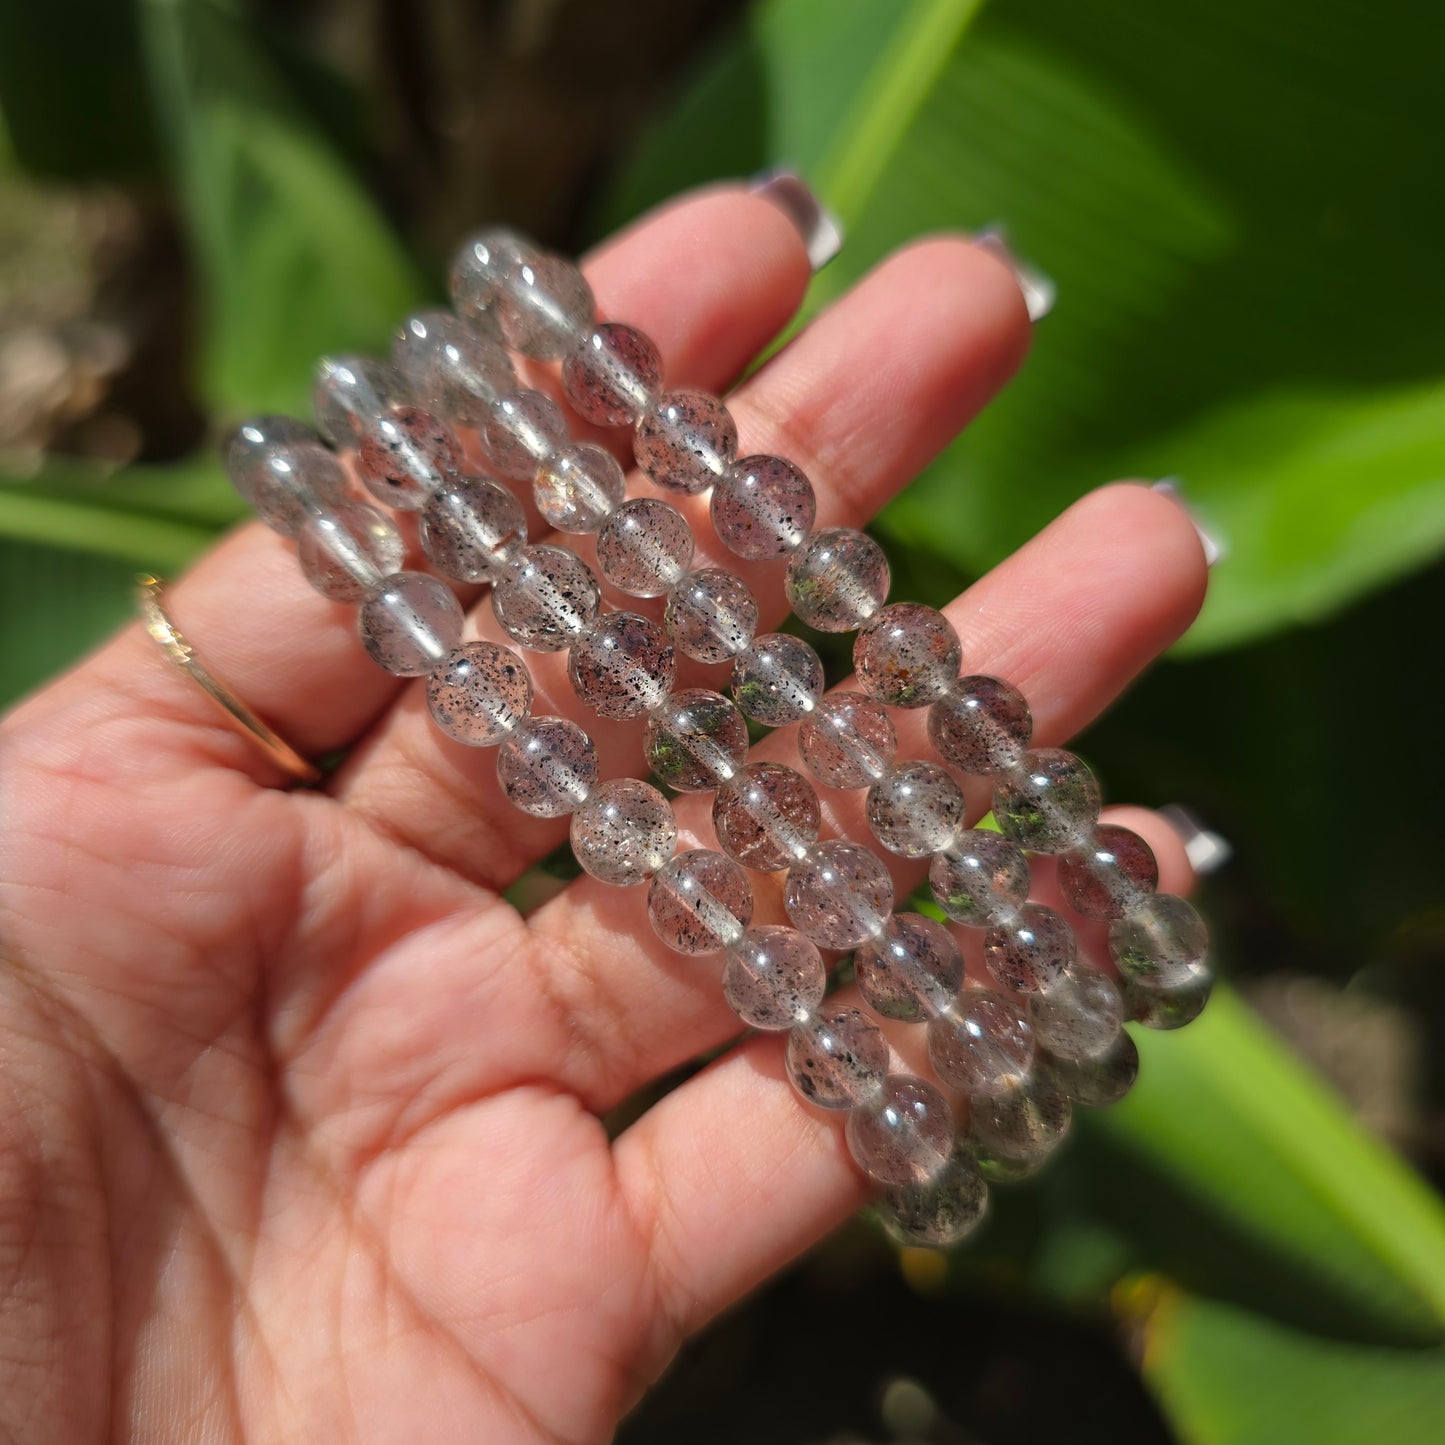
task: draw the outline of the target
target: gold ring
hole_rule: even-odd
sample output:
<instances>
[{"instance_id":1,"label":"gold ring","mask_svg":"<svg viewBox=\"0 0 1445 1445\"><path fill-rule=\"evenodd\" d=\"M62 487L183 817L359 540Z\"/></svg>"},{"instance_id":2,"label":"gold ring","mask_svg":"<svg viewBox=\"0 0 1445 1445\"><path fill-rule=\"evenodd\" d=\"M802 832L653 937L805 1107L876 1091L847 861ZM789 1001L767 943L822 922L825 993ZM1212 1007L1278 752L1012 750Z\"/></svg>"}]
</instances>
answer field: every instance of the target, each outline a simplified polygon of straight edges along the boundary
<instances>
[{"instance_id":1,"label":"gold ring","mask_svg":"<svg viewBox=\"0 0 1445 1445\"><path fill-rule=\"evenodd\" d=\"M165 609L162 582L153 575L143 574L137 578L137 603L147 632L161 648L169 660L194 681L240 729L255 742L280 769L299 782L315 783L322 774L262 721L205 667Z\"/></svg>"}]
</instances>

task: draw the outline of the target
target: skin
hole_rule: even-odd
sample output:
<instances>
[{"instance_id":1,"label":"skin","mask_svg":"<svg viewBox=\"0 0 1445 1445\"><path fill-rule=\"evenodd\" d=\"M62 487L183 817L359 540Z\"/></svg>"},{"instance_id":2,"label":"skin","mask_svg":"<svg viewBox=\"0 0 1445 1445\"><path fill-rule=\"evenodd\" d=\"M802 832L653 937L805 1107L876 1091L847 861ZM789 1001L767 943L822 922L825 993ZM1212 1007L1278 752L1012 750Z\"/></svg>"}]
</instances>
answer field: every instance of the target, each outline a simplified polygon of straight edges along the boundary
<instances>
[{"instance_id":1,"label":"skin","mask_svg":"<svg viewBox=\"0 0 1445 1445\"><path fill-rule=\"evenodd\" d=\"M133 626L0 722L0 1424L9 1440L603 1441L689 1334L839 1223L867 1197L834 1119L802 1107L782 1077L780 1038L759 1036L732 1048L610 1140L599 1116L671 1067L737 1036L711 960L680 960L650 937L640 893L578 880L523 918L499 894L565 833L500 801L491 756L454 745L429 725L421 689L376 670L355 641L351 612L309 591L288 543L253 524L224 540L169 591L171 612L213 670L303 752L351 751L326 790L295 790ZM941 237L893 256L739 389L732 402L746 451L790 455L816 480L822 525L861 524L1006 383L1026 352L1030 325L1008 269L959 238ZM1190 622L1203 596L1205 566L1192 524L1174 502L1139 486L1113 485L1085 499L951 606L969 668L1010 676L1033 701L1039 742L1060 743L1095 715ZM674 380L720 389L787 323L809 275L800 239L767 202L728 187L684 198L616 239L587 263L602 315L626 317L655 337ZM1120 813L1156 847L1166 888L1189 888L1182 848L1152 814ZM638 726L596 727L606 777L636 767ZM539 659L537 710L582 716L553 660ZM830 794L825 828L864 834L857 796ZM777 567L749 569L770 622L783 611ZM927 756L921 713L901 715L902 756ZM706 799L682 803L683 832L708 837ZM774 881L758 878L758 922L779 917ZM788 759L791 728L757 754ZM900 888L921 871L899 863Z\"/></svg>"}]
</instances>

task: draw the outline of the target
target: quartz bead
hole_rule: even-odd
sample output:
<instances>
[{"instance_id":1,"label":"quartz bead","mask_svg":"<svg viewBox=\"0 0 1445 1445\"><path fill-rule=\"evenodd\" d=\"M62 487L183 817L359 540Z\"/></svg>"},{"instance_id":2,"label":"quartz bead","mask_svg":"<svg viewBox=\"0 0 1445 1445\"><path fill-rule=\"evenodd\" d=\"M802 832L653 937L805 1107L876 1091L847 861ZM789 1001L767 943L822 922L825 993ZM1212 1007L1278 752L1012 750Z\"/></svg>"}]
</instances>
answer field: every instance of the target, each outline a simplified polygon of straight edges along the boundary
<instances>
[{"instance_id":1,"label":"quartz bead","mask_svg":"<svg viewBox=\"0 0 1445 1445\"><path fill-rule=\"evenodd\" d=\"M791 922L821 947L840 950L853 948L882 931L892 911L894 894L892 878L882 861L867 848L840 839L817 843L789 871L785 891L785 908Z\"/></svg>"},{"instance_id":2,"label":"quartz bead","mask_svg":"<svg viewBox=\"0 0 1445 1445\"><path fill-rule=\"evenodd\" d=\"M928 718L929 738L941 757L969 775L991 775L1008 771L1019 763L1032 738L1032 715L1022 693L1002 679L985 676L970 676L957 679L952 688L931 705Z\"/></svg>"},{"instance_id":3,"label":"quartz bead","mask_svg":"<svg viewBox=\"0 0 1445 1445\"><path fill-rule=\"evenodd\" d=\"M1058 872L1060 890L1072 909L1087 918L1104 921L1115 920L1134 912L1158 887L1158 866L1151 847L1137 833L1117 825L1103 824L1096 828L1086 844L1060 857Z\"/></svg>"},{"instance_id":4,"label":"quartz bead","mask_svg":"<svg viewBox=\"0 0 1445 1445\"><path fill-rule=\"evenodd\" d=\"M527 547L512 560L495 581L492 597L494 615L507 634L527 649L549 653L569 647L598 614L601 588L590 568L570 549L547 544Z\"/></svg>"},{"instance_id":5,"label":"quartz bead","mask_svg":"<svg viewBox=\"0 0 1445 1445\"><path fill-rule=\"evenodd\" d=\"M1119 989L1111 979L1096 969L1075 962L1056 987L1048 993L1028 999L1030 1019L1037 1039L1055 1058L1073 1061L1095 1058L1107 1053L1116 1041L1123 1023L1124 1007Z\"/></svg>"},{"instance_id":6,"label":"quartz bead","mask_svg":"<svg viewBox=\"0 0 1445 1445\"><path fill-rule=\"evenodd\" d=\"M1021 994L1042 994L1058 986L1075 957L1076 946L1073 932L1063 917L1053 910L1037 903L1026 903L1009 922L989 928L984 940L985 960L989 971L1000 984Z\"/></svg>"},{"instance_id":7,"label":"quartz bead","mask_svg":"<svg viewBox=\"0 0 1445 1445\"><path fill-rule=\"evenodd\" d=\"M551 398L537 391L522 389L500 398L491 404L482 432L483 441L497 471L511 480L531 481L540 464L548 460L567 439L567 426L561 410Z\"/></svg>"},{"instance_id":8,"label":"quartz bead","mask_svg":"<svg viewBox=\"0 0 1445 1445\"><path fill-rule=\"evenodd\" d=\"M551 818L572 813L590 797L599 777L599 765L595 746L585 731L569 720L553 717L529 717L499 748L497 767L499 784L510 802L528 815Z\"/></svg>"},{"instance_id":9,"label":"quartz bead","mask_svg":"<svg viewBox=\"0 0 1445 1445\"><path fill-rule=\"evenodd\" d=\"M731 415L719 400L702 392L685 390L660 395L637 422L634 437L634 454L637 464L660 488L688 494L700 493L716 483L734 462L737 449L737 431Z\"/></svg>"},{"instance_id":10,"label":"quartz bead","mask_svg":"<svg viewBox=\"0 0 1445 1445\"><path fill-rule=\"evenodd\" d=\"M891 852L909 858L927 857L949 846L962 827L965 809L964 795L952 776L942 767L923 761L909 761L892 767L867 790L865 809L869 826L880 843Z\"/></svg>"},{"instance_id":11,"label":"quartz bead","mask_svg":"<svg viewBox=\"0 0 1445 1445\"><path fill-rule=\"evenodd\" d=\"M254 444L248 434L259 430L259 424L248 424L237 431L227 450L226 467L234 487L268 527L286 537L296 537L312 516L344 506L347 493L346 475L337 458L306 429L294 439ZM266 431L274 436L284 429L269 425ZM267 417L260 425L271 422Z\"/></svg>"},{"instance_id":12,"label":"quartz bead","mask_svg":"<svg viewBox=\"0 0 1445 1445\"><path fill-rule=\"evenodd\" d=\"M419 535L423 551L437 571L450 578L469 583L493 582L526 544L527 520L519 500L508 490L487 478L472 477L455 480L433 492L422 510L419 522Z\"/></svg>"},{"instance_id":13,"label":"quartz bead","mask_svg":"<svg viewBox=\"0 0 1445 1445\"><path fill-rule=\"evenodd\" d=\"M960 948L945 927L923 914L895 912L880 935L861 944L854 956L855 975L863 998L876 1013L887 1018L914 1023L941 1013L951 1005L963 982L964 964Z\"/></svg>"},{"instance_id":14,"label":"quartz bead","mask_svg":"<svg viewBox=\"0 0 1445 1445\"><path fill-rule=\"evenodd\" d=\"M413 315L403 324L392 346L391 361L414 401L464 425L478 427L485 422L492 401L517 389L516 373L504 347L447 311L432 310Z\"/></svg>"},{"instance_id":15,"label":"quartz bead","mask_svg":"<svg viewBox=\"0 0 1445 1445\"><path fill-rule=\"evenodd\" d=\"M534 495L539 511L549 524L560 531L575 534L595 533L625 499L625 479L621 466L612 454L591 443L572 443L561 447L538 467L533 483Z\"/></svg>"},{"instance_id":16,"label":"quartz bead","mask_svg":"<svg viewBox=\"0 0 1445 1445\"><path fill-rule=\"evenodd\" d=\"M401 571L388 578L367 597L358 613L357 625L361 641L372 658L387 671L400 676L421 676L428 673L458 645L463 623L462 607L451 589L439 580L424 573Z\"/></svg>"},{"instance_id":17,"label":"quartz bead","mask_svg":"<svg viewBox=\"0 0 1445 1445\"><path fill-rule=\"evenodd\" d=\"M758 605L750 589L738 576L725 570L708 568L689 573L668 596L665 612L665 625L677 648L687 656L705 663L721 662L744 650L753 640L759 620Z\"/></svg>"},{"instance_id":18,"label":"quartz bead","mask_svg":"<svg viewBox=\"0 0 1445 1445\"><path fill-rule=\"evenodd\" d=\"M458 479L461 466L461 453L447 428L436 416L418 407L398 406L388 416L378 419L359 446L357 468L364 486L382 503L397 510L412 511L421 509L434 491Z\"/></svg>"},{"instance_id":19,"label":"quartz bead","mask_svg":"<svg viewBox=\"0 0 1445 1445\"><path fill-rule=\"evenodd\" d=\"M877 1094L887 1074L890 1050L882 1033L859 1009L837 1005L824 1005L808 1020L795 1026L789 1034L785 1059L788 1076L801 1097L824 1109L849 1109Z\"/></svg>"},{"instance_id":20,"label":"quartz bead","mask_svg":"<svg viewBox=\"0 0 1445 1445\"><path fill-rule=\"evenodd\" d=\"M428 708L440 731L468 746L485 747L500 743L528 716L533 694L532 678L525 664L511 650L486 641L473 641L456 648L430 673L427 683Z\"/></svg>"},{"instance_id":21,"label":"quartz bead","mask_svg":"<svg viewBox=\"0 0 1445 1445\"><path fill-rule=\"evenodd\" d=\"M816 515L816 498L811 482L797 466L782 457L759 455L741 459L717 481L710 499L711 516L718 538L732 553L750 560L761 561L781 557L795 550L811 532Z\"/></svg>"},{"instance_id":22,"label":"quartz bead","mask_svg":"<svg viewBox=\"0 0 1445 1445\"><path fill-rule=\"evenodd\" d=\"M799 547L788 564L785 582L789 603L800 620L822 632L854 631L878 612L886 600L891 580L888 562L881 546L864 532L846 528L821 530L810 535Z\"/></svg>"},{"instance_id":23,"label":"quartz bead","mask_svg":"<svg viewBox=\"0 0 1445 1445\"><path fill-rule=\"evenodd\" d=\"M1059 748L1028 751L1016 768L996 782L992 810L1002 832L1024 848L1043 853L1066 852L1087 837L1098 821L1101 791L1089 767L1075 755Z\"/></svg>"},{"instance_id":24,"label":"quartz bead","mask_svg":"<svg viewBox=\"0 0 1445 1445\"><path fill-rule=\"evenodd\" d=\"M1066 1136L1073 1116L1069 1097L1050 1073L1040 1071L1012 1090L995 1097L977 1097L970 1100L970 1132L977 1145L980 1167L987 1178L1020 1179L1037 1171Z\"/></svg>"},{"instance_id":25,"label":"quartz bead","mask_svg":"<svg viewBox=\"0 0 1445 1445\"><path fill-rule=\"evenodd\" d=\"M388 415L393 407L406 402L406 390L401 378L388 366L368 357L322 358L318 365L312 399L318 426L324 436L340 449L355 448L370 433L378 421Z\"/></svg>"},{"instance_id":26,"label":"quartz bead","mask_svg":"<svg viewBox=\"0 0 1445 1445\"><path fill-rule=\"evenodd\" d=\"M675 670L675 653L664 631L654 621L635 613L616 611L599 615L573 643L568 660L569 677L575 693L584 704L608 719L626 719L654 710L671 689Z\"/></svg>"},{"instance_id":27,"label":"quartz bead","mask_svg":"<svg viewBox=\"0 0 1445 1445\"><path fill-rule=\"evenodd\" d=\"M1030 886L1030 866L1021 848L996 832L972 828L957 835L946 851L936 856L930 865L929 879L934 898L949 917L974 929L1009 923L1026 901Z\"/></svg>"},{"instance_id":28,"label":"quartz bead","mask_svg":"<svg viewBox=\"0 0 1445 1445\"><path fill-rule=\"evenodd\" d=\"M935 1176L921 1184L887 1188L877 1210L884 1228L896 1242L906 1247L944 1249L959 1242L976 1228L987 1211L988 1189L976 1162L967 1148L956 1143L947 1163Z\"/></svg>"},{"instance_id":29,"label":"quartz bead","mask_svg":"<svg viewBox=\"0 0 1445 1445\"><path fill-rule=\"evenodd\" d=\"M857 789L884 775L897 753L897 737L891 720L882 706L858 693L839 693L821 699L813 712L803 721L799 731L799 747L803 761L816 778L826 785L842 789Z\"/></svg>"},{"instance_id":30,"label":"quartz bead","mask_svg":"<svg viewBox=\"0 0 1445 1445\"><path fill-rule=\"evenodd\" d=\"M536 254L535 247L519 234L501 227L492 227L472 236L459 250L450 273L450 293L459 316L490 334L497 329L494 305L505 276L514 266Z\"/></svg>"},{"instance_id":31,"label":"quartz bead","mask_svg":"<svg viewBox=\"0 0 1445 1445\"><path fill-rule=\"evenodd\" d=\"M1055 1080L1076 1104L1096 1108L1107 1107L1117 1102L1127 1094L1137 1079L1140 1061L1137 1047L1127 1031L1120 1029L1112 1046L1102 1056L1075 1061L1054 1058L1049 1061L1049 1068Z\"/></svg>"},{"instance_id":32,"label":"quartz bead","mask_svg":"<svg viewBox=\"0 0 1445 1445\"><path fill-rule=\"evenodd\" d=\"M614 322L598 325L568 356L562 368L563 387L570 403L581 417L597 425L616 427L634 424L654 401L661 383L662 367L658 351L649 338L631 326Z\"/></svg>"},{"instance_id":33,"label":"quartz bead","mask_svg":"<svg viewBox=\"0 0 1445 1445\"><path fill-rule=\"evenodd\" d=\"M822 817L817 795L806 779L792 769L774 762L757 762L741 767L734 778L717 792L713 808L713 823L723 850L743 866L760 871L777 871L798 861L816 840Z\"/></svg>"},{"instance_id":34,"label":"quartz bead","mask_svg":"<svg viewBox=\"0 0 1445 1445\"><path fill-rule=\"evenodd\" d=\"M298 419L281 414L267 414L247 419L232 430L222 444L221 451L225 468L233 483L240 487L239 473L243 473L252 459L265 453L272 447L304 444L323 445L322 438L312 427Z\"/></svg>"},{"instance_id":35,"label":"quartz bead","mask_svg":"<svg viewBox=\"0 0 1445 1445\"><path fill-rule=\"evenodd\" d=\"M820 1005L826 989L827 973L818 948L800 932L784 926L751 927L729 952L723 978L724 994L730 1006L746 1026L771 1031L788 1029L809 1019Z\"/></svg>"},{"instance_id":36,"label":"quartz bead","mask_svg":"<svg viewBox=\"0 0 1445 1445\"><path fill-rule=\"evenodd\" d=\"M849 1113L844 1134L855 1161L867 1175L885 1185L899 1187L922 1184L936 1176L946 1165L954 1144L954 1122L951 1107L938 1089L921 1079L907 1075L889 1075L880 1090Z\"/></svg>"},{"instance_id":37,"label":"quartz bead","mask_svg":"<svg viewBox=\"0 0 1445 1445\"><path fill-rule=\"evenodd\" d=\"M636 779L618 778L601 784L572 815L571 846L579 864L588 874L609 885L626 886L637 884L663 866L671 856L677 837L677 825L670 803L655 787Z\"/></svg>"},{"instance_id":38,"label":"quartz bead","mask_svg":"<svg viewBox=\"0 0 1445 1445\"><path fill-rule=\"evenodd\" d=\"M605 578L622 592L639 597L661 596L671 591L686 575L695 549L690 527L680 512L668 502L654 498L638 498L623 504L609 516L598 537L598 562Z\"/></svg>"},{"instance_id":39,"label":"quartz bead","mask_svg":"<svg viewBox=\"0 0 1445 1445\"><path fill-rule=\"evenodd\" d=\"M994 1096L1008 1093L1023 1083L1033 1067L1037 1048L1025 1004L1009 995L995 990L970 988L963 991L957 998L951 1011L932 1020L928 1026L928 1051L935 1070L944 1083L970 1096Z\"/></svg>"},{"instance_id":40,"label":"quartz bead","mask_svg":"<svg viewBox=\"0 0 1445 1445\"><path fill-rule=\"evenodd\" d=\"M1110 925L1108 938L1110 956L1124 976L1164 989L1185 985L1202 970L1208 946L1207 928L1202 918L1188 901L1172 894L1156 894L1142 901L1136 909Z\"/></svg>"},{"instance_id":41,"label":"quartz bead","mask_svg":"<svg viewBox=\"0 0 1445 1445\"><path fill-rule=\"evenodd\" d=\"M787 634L773 633L756 637L735 659L730 688L735 701L746 716L767 727L780 727L805 717L817 706L825 685L823 664L815 649L802 639Z\"/></svg>"},{"instance_id":42,"label":"quartz bead","mask_svg":"<svg viewBox=\"0 0 1445 1445\"><path fill-rule=\"evenodd\" d=\"M392 520L368 505L344 503L308 519L298 535L298 556L302 570L313 587L324 596L337 601L359 602L385 578L400 569L405 559L405 543Z\"/></svg>"},{"instance_id":43,"label":"quartz bead","mask_svg":"<svg viewBox=\"0 0 1445 1445\"><path fill-rule=\"evenodd\" d=\"M749 741L745 720L729 699L709 689L686 689L670 693L649 717L644 734L644 751L649 767L662 783L679 792L700 792L716 790L736 774L746 761Z\"/></svg>"},{"instance_id":44,"label":"quartz bead","mask_svg":"<svg viewBox=\"0 0 1445 1445\"><path fill-rule=\"evenodd\" d=\"M657 870L648 889L648 917L657 936L675 952L693 955L712 953L736 945L742 938L753 913L753 893L743 870L727 856L711 850L695 849L678 854Z\"/></svg>"},{"instance_id":45,"label":"quartz bead","mask_svg":"<svg viewBox=\"0 0 1445 1445\"><path fill-rule=\"evenodd\" d=\"M595 310L593 291L578 267L559 257L544 255L524 259L507 270L496 295L495 310L502 337L510 347L537 361L555 361L572 351L591 328Z\"/></svg>"},{"instance_id":46,"label":"quartz bead","mask_svg":"<svg viewBox=\"0 0 1445 1445\"><path fill-rule=\"evenodd\" d=\"M1212 990L1212 976L1202 965L1190 976L1177 983L1166 986L1153 983L1143 978L1124 978L1124 1001L1129 1018L1152 1030L1173 1030L1193 1022L1203 1010Z\"/></svg>"},{"instance_id":47,"label":"quartz bead","mask_svg":"<svg viewBox=\"0 0 1445 1445\"><path fill-rule=\"evenodd\" d=\"M937 609L916 603L904 602L885 606L862 627L855 642L853 660L860 686L870 696L889 705L905 708L924 707L944 693L957 677L962 648L955 629Z\"/></svg>"}]
</instances>

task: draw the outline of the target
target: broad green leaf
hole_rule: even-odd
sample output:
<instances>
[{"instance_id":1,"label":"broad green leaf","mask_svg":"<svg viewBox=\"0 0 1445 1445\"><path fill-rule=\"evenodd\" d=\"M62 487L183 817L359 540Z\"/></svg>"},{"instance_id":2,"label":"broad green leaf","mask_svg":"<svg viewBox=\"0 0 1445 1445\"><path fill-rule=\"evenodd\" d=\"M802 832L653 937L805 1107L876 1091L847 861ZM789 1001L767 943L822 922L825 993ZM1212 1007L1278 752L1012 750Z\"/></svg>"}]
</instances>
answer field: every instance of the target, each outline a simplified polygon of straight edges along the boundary
<instances>
[{"instance_id":1,"label":"broad green leaf","mask_svg":"<svg viewBox=\"0 0 1445 1445\"><path fill-rule=\"evenodd\" d=\"M1142 1296L1147 1312L1142 1320L1143 1374L1185 1445L1281 1445L1287 1441L1315 1445L1437 1445L1445 1418L1445 1354L1437 1350L1391 1350L1351 1346L1290 1330L1246 1312L1170 1289L1143 1285L1124 1297L1125 1311L1136 1313Z\"/></svg>"},{"instance_id":2,"label":"broad green leaf","mask_svg":"<svg viewBox=\"0 0 1445 1445\"><path fill-rule=\"evenodd\" d=\"M1292 0L1193 0L1154 11L1131 0L993 0L985 7L868 0L766 0L630 170L618 193L633 209L690 180L787 159L811 172L851 226L844 254L818 279L813 304L830 299L891 248L920 231L1006 223L1013 243L1057 280L1060 296L1016 385L884 517L887 531L978 571L992 564L1085 490L1116 475L1176 476L1231 549L1190 646L1219 647L1331 612L1445 547L1439 354L1427 340L1445 327L1445 278L1429 250L1445 219L1440 189L1423 185L1445 117L1445 91L1437 84L1438 20L1431 9L1395 0L1362 12ZM1365 279L1391 277L1400 305Z\"/></svg>"}]
</instances>

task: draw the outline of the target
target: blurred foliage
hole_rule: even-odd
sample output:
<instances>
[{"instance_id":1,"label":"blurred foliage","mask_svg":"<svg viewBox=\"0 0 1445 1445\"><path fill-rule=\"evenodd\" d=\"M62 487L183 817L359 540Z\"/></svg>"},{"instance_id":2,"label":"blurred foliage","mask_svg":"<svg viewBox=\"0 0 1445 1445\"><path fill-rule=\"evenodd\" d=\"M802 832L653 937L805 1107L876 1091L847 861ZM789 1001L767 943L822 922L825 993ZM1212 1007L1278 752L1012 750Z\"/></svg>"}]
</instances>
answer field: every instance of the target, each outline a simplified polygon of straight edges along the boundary
<instances>
[{"instance_id":1,"label":"blurred foliage","mask_svg":"<svg viewBox=\"0 0 1445 1445\"><path fill-rule=\"evenodd\" d=\"M1087 739L1117 793L1168 785L1205 806L1242 847L1255 889L1218 890L1225 960L1239 972L1302 965L1343 977L1407 957L1413 999L1445 925L1410 913L1438 875L1433 753L1395 807L1395 851L1351 849L1346 885L1299 842L1340 837L1341 790L1386 699L1392 737L1430 738L1436 698L1408 682L1421 656L1405 620L1442 606L1440 570L1399 582L1445 543L1445 382L1438 350L1445 282L1432 251L1445 203L1429 184L1445 103L1434 75L1441 21L1431 6L1201 0L1161 9L1132 0L766 0L750 8L597 202L597 230L694 181L788 160L810 172L849 226L849 246L815 283L809 307L825 305L886 251L922 230L1008 222L1012 243L1058 281L1061 295L1018 382L886 515L900 591L942 600L1105 476L1175 474L1231 553L1179 661ZM1054 1170L1000 1197L978 1241L950 1264L950 1282L973 1298L1003 1281L1083 1315L1108 1311L1142 1343L1143 1373L1182 1439L1199 1442L1433 1440L1445 1322L1445 1219L1438 1200L1227 990L1186 1034L1139 1039L1147 1083L1119 1109L1086 1120ZM216 434L243 410L304 410L312 359L323 350L378 350L405 309L432 290L363 179L365 97L228 0L80 0L60 9L0 0L0 96L13 158L30 176L116 182L178 211L188 243L193 393ZM125 615L133 568L176 569L241 512L209 450L176 466L112 466L78 457L17 458L0 482L0 698L33 686ZM1372 686L1339 690L1340 658L1369 658ZM1382 303L1384 277L1408 304Z\"/></svg>"}]
</instances>

